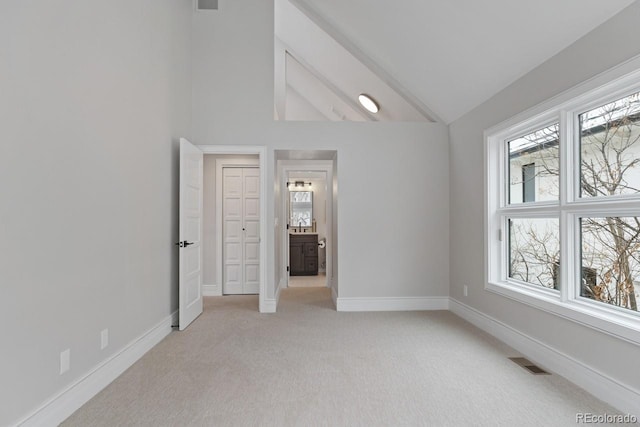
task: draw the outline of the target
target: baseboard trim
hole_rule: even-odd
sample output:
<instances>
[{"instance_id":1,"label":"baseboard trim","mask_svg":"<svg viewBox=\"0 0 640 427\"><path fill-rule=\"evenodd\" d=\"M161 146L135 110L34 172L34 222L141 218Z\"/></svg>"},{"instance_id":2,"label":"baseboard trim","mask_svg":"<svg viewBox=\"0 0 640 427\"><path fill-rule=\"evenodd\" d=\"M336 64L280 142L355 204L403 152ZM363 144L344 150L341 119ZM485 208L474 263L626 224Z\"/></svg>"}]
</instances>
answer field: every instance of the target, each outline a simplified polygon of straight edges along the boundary
<instances>
[{"instance_id":1,"label":"baseboard trim","mask_svg":"<svg viewBox=\"0 0 640 427\"><path fill-rule=\"evenodd\" d=\"M449 310L449 297L383 297L361 298L338 297L336 300L337 311L345 311L349 312L364 311L412 311L435 310Z\"/></svg>"},{"instance_id":2,"label":"baseboard trim","mask_svg":"<svg viewBox=\"0 0 640 427\"><path fill-rule=\"evenodd\" d=\"M275 295L276 302L276 306L278 302L279 303L281 293L284 287L285 283L285 279L283 277L280 281L280 282L276 291L276 297Z\"/></svg>"},{"instance_id":3,"label":"baseboard trim","mask_svg":"<svg viewBox=\"0 0 640 427\"><path fill-rule=\"evenodd\" d=\"M57 426L113 381L163 339L171 333L173 324L177 323L178 315L176 311L131 342L118 352L101 363L91 371L57 395L45 403L31 414L16 424L22 427L41 426Z\"/></svg>"},{"instance_id":4,"label":"baseboard trim","mask_svg":"<svg viewBox=\"0 0 640 427\"><path fill-rule=\"evenodd\" d=\"M209 284L207 285L202 285L202 295L205 296L222 296L222 287L216 284Z\"/></svg>"},{"instance_id":5,"label":"baseboard trim","mask_svg":"<svg viewBox=\"0 0 640 427\"><path fill-rule=\"evenodd\" d=\"M275 313L276 311L277 303L276 299L271 299L265 298L264 301L263 305L260 307L259 311L262 313Z\"/></svg>"},{"instance_id":6,"label":"baseboard trim","mask_svg":"<svg viewBox=\"0 0 640 427\"><path fill-rule=\"evenodd\" d=\"M334 304L334 308L335 306L337 311L338 303L337 304L338 297L337 292L335 287L333 286L331 286L331 294L332 300Z\"/></svg>"},{"instance_id":7,"label":"baseboard trim","mask_svg":"<svg viewBox=\"0 0 640 427\"><path fill-rule=\"evenodd\" d=\"M450 298L450 311L488 333L499 339L542 367L560 375L624 413L640 416L640 392L604 374L560 351L516 329L455 299Z\"/></svg>"}]
</instances>

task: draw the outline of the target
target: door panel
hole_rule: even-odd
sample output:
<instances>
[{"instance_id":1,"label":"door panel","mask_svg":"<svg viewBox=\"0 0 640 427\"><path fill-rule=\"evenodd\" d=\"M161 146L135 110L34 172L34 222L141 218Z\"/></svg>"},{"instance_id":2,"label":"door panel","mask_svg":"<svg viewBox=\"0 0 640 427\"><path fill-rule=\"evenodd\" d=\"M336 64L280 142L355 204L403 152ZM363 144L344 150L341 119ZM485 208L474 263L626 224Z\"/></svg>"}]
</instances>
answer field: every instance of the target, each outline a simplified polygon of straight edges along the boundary
<instances>
[{"instance_id":1,"label":"door panel","mask_svg":"<svg viewBox=\"0 0 640 427\"><path fill-rule=\"evenodd\" d=\"M224 167L223 172L223 246L223 259L224 263L223 276L223 294L247 294L259 292L259 217L260 213L259 186L259 168Z\"/></svg>"},{"instance_id":2,"label":"door panel","mask_svg":"<svg viewBox=\"0 0 640 427\"><path fill-rule=\"evenodd\" d=\"M245 252L244 256L246 261L259 261L259 244L251 242L246 242L245 245Z\"/></svg>"},{"instance_id":3,"label":"door panel","mask_svg":"<svg viewBox=\"0 0 640 427\"><path fill-rule=\"evenodd\" d=\"M251 198L259 199L259 168L245 168L244 181L244 186L245 196Z\"/></svg>"},{"instance_id":4,"label":"door panel","mask_svg":"<svg viewBox=\"0 0 640 427\"><path fill-rule=\"evenodd\" d=\"M180 172L179 233L179 242L188 242L188 245L179 244L179 329L183 330L203 312L203 305L201 289L202 281L202 257L201 244L202 236L203 182L203 152L185 139L180 139Z\"/></svg>"},{"instance_id":5,"label":"door panel","mask_svg":"<svg viewBox=\"0 0 640 427\"><path fill-rule=\"evenodd\" d=\"M243 196L244 204L243 221L244 235L244 251L243 255L244 273L244 284L243 293L259 293L259 245L260 241L259 232L259 213L260 209L259 188L259 168L243 168L243 186L244 192Z\"/></svg>"},{"instance_id":6,"label":"door panel","mask_svg":"<svg viewBox=\"0 0 640 427\"><path fill-rule=\"evenodd\" d=\"M226 195L229 196L240 196L242 192L242 178L241 169L237 168L224 168L227 169L225 176L224 174Z\"/></svg>"},{"instance_id":7,"label":"door panel","mask_svg":"<svg viewBox=\"0 0 640 427\"><path fill-rule=\"evenodd\" d=\"M223 202L226 202L223 210L223 214L225 217L225 219L234 219L239 220L241 215L240 203L240 199L235 196L225 196Z\"/></svg>"},{"instance_id":8,"label":"door panel","mask_svg":"<svg viewBox=\"0 0 640 427\"><path fill-rule=\"evenodd\" d=\"M252 219L256 220L259 219L259 199L251 199L245 198L244 215L245 219Z\"/></svg>"},{"instance_id":9,"label":"door panel","mask_svg":"<svg viewBox=\"0 0 640 427\"><path fill-rule=\"evenodd\" d=\"M259 265L256 264L252 265L245 265L245 283L243 287L243 294L254 294L259 293Z\"/></svg>"},{"instance_id":10,"label":"door panel","mask_svg":"<svg viewBox=\"0 0 640 427\"><path fill-rule=\"evenodd\" d=\"M259 221L255 220L247 220L245 223L245 232L244 230L245 235L249 241L255 241L259 240Z\"/></svg>"},{"instance_id":11,"label":"door panel","mask_svg":"<svg viewBox=\"0 0 640 427\"><path fill-rule=\"evenodd\" d=\"M191 217L193 218L185 218L185 227L184 240L191 242L199 241L201 234L201 228L200 219Z\"/></svg>"},{"instance_id":12,"label":"door panel","mask_svg":"<svg viewBox=\"0 0 640 427\"><path fill-rule=\"evenodd\" d=\"M225 224L226 225L225 232L225 236L228 241L239 242L241 238L241 224L239 220L227 220Z\"/></svg>"}]
</instances>

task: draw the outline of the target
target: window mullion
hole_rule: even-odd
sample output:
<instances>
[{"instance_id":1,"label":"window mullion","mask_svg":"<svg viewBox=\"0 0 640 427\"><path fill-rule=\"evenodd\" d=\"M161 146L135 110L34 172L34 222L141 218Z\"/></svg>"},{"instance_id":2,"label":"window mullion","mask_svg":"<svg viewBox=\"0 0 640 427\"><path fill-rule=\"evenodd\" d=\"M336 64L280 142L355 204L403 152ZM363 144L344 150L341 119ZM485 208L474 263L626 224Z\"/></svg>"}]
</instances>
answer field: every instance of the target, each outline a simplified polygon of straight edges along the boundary
<instances>
[{"instance_id":1,"label":"window mullion","mask_svg":"<svg viewBox=\"0 0 640 427\"><path fill-rule=\"evenodd\" d=\"M573 136L573 120L571 120L571 115L565 110L560 111L559 136L559 205L560 203L559 212L560 219L559 230L560 234L559 238L560 242L560 283L559 288L561 301L565 302L571 299L572 290L575 286L574 273L574 264L571 259L573 253L573 222L571 216L567 214L564 208L573 200L574 194L573 188L574 182L574 165L575 151L571 148L575 146L572 140Z\"/></svg>"}]
</instances>

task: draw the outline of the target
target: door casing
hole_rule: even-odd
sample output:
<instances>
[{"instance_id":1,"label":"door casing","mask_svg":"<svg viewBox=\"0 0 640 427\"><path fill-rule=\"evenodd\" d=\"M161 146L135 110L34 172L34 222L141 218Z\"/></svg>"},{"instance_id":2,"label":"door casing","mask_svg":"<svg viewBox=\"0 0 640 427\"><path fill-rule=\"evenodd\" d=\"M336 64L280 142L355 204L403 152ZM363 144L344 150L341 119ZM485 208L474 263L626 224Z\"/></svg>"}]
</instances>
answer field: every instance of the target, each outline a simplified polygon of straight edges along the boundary
<instances>
[{"instance_id":1,"label":"door casing","mask_svg":"<svg viewBox=\"0 0 640 427\"><path fill-rule=\"evenodd\" d=\"M327 241L326 262L326 286L333 289L333 250L335 242L333 240L333 165L332 161L324 160L279 160L278 165L281 188L284 194L287 188L286 184L289 172L302 171L326 172L326 183L327 187L326 200ZM278 290L288 286L289 282L289 272L287 269L289 262L289 231L283 226L283 235L281 276L283 279ZM289 214L288 203L288 197L283 196L280 208L282 220L286 223L286 220Z\"/></svg>"},{"instance_id":2,"label":"door casing","mask_svg":"<svg viewBox=\"0 0 640 427\"><path fill-rule=\"evenodd\" d=\"M233 155L258 155L258 165L260 172L260 198L262 202L260 204L260 262L259 311L265 313L275 312L276 307L275 298L267 298L267 265L268 261L267 256L267 206L268 202L267 193L267 181L266 172L267 150L266 146L236 145L198 145L204 154ZM221 247L218 253L221 254Z\"/></svg>"}]
</instances>

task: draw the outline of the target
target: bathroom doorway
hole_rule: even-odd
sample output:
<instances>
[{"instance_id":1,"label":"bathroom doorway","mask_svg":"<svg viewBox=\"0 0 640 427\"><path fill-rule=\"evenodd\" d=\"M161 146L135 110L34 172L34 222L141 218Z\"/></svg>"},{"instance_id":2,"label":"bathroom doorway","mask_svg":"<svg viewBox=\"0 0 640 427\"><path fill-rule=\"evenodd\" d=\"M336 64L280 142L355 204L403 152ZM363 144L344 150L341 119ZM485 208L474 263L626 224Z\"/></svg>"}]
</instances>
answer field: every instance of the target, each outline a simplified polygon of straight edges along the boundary
<instances>
[{"instance_id":1,"label":"bathroom doorway","mask_svg":"<svg viewBox=\"0 0 640 427\"><path fill-rule=\"evenodd\" d=\"M289 231L289 274L288 287L329 287L326 274L327 270L327 235L329 231L327 221L327 171L319 171L299 170L301 171L288 171L286 187L289 196L284 197L287 204Z\"/></svg>"},{"instance_id":2,"label":"bathroom doorway","mask_svg":"<svg viewBox=\"0 0 640 427\"><path fill-rule=\"evenodd\" d=\"M279 209L277 221L283 225L279 227L280 239L280 259L281 271L278 293L285 288L319 287L329 288L332 299L335 303L338 293L338 286L336 274L337 260L337 180L335 174L336 152L329 152L332 160L277 159L277 173L279 185Z\"/></svg>"}]
</instances>

